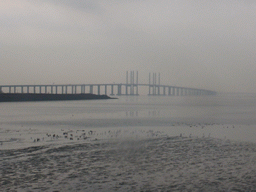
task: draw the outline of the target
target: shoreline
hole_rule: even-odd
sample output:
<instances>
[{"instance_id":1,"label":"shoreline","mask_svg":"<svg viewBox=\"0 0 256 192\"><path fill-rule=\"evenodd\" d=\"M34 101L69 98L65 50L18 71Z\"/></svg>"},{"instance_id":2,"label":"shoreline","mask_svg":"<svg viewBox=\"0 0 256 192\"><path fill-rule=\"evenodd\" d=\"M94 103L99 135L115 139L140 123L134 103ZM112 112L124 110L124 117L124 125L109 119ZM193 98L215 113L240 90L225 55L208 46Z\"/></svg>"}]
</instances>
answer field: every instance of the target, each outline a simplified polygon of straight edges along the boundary
<instances>
[{"instance_id":1,"label":"shoreline","mask_svg":"<svg viewBox=\"0 0 256 192\"><path fill-rule=\"evenodd\" d=\"M106 95L97 95L88 93L82 94L54 94L34 93L1 93L0 96L0 102L11 102L38 101L56 101L75 100L90 100L109 99L115 99L117 98L112 98Z\"/></svg>"}]
</instances>

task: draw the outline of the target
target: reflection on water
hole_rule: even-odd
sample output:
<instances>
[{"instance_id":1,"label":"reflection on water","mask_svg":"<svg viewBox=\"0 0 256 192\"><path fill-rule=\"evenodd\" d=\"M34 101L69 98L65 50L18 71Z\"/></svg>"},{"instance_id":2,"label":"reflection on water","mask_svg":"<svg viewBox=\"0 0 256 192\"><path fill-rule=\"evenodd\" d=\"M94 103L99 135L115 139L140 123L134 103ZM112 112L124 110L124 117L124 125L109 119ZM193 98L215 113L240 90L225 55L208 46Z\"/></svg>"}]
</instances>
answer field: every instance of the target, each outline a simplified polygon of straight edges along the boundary
<instances>
[{"instance_id":1,"label":"reflection on water","mask_svg":"<svg viewBox=\"0 0 256 192\"><path fill-rule=\"evenodd\" d=\"M146 116L146 113L144 113L140 111L136 110L137 111L126 111L125 113L127 118L128 117L142 117ZM161 115L159 110L148 110L147 117L160 117Z\"/></svg>"},{"instance_id":2,"label":"reflection on water","mask_svg":"<svg viewBox=\"0 0 256 192\"><path fill-rule=\"evenodd\" d=\"M137 111L126 111L126 117L138 117L139 116L139 112Z\"/></svg>"}]
</instances>

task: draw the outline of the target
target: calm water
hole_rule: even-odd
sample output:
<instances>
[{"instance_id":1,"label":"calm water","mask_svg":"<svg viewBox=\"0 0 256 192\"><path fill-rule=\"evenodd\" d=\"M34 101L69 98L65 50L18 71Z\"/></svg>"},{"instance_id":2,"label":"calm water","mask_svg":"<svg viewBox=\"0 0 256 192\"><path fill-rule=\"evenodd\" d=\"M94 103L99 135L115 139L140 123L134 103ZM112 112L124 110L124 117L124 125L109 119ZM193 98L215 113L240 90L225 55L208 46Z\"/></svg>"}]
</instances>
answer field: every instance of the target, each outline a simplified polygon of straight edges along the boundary
<instances>
[{"instance_id":1,"label":"calm water","mask_svg":"<svg viewBox=\"0 0 256 192\"><path fill-rule=\"evenodd\" d=\"M35 102L0 103L0 165L1 169L0 182L3 191L9 190L24 191L52 191L56 190L63 191L166 191L256 191L256 95L230 95L225 95L201 97L150 97L146 96L134 97L121 97L117 100L79 101Z\"/></svg>"}]
</instances>

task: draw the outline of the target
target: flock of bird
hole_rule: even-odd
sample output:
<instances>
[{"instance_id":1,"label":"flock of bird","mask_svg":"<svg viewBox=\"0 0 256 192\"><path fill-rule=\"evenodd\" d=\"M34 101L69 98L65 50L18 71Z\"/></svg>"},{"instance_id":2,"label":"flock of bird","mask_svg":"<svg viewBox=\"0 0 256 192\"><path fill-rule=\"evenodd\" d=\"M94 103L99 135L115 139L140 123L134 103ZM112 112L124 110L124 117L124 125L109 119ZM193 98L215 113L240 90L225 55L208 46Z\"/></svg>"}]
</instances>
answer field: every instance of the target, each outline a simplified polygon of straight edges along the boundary
<instances>
[{"instance_id":1,"label":"flock of bird","mask_svg":"<svg viewBox=\"0 0 256 192\"><path fill-rule=\"evenodd\" d=\"M120 130L122 129L114 130L103 131L83 130L75 130L77 131L69 130L67 131L62 129L60 134L52 133L46 133L44 137L38 138L29 138L35 142L48 141L52 141L60 139L64 139L72 141L85 140L95 141L99 139L117 138L120 137L124 136L138 137L142 136L151 137L155 137L162 136L164 133L160 131L146 130L148 131L142 130Z\"/></svg>"},{"instance_id":2,"label":"flock of bird","mask_svg":"<svg viewBox=\"0 0 256 192\"><path fill-rule=\"evenodd\" d=\"M156 137L165 135L168 136L163 132L159 131L135 129L119 129L107 130L103 129L100 131L93 130L89 130L81 129L83 130L78 130L66 129L68 130L60 129L62 130L57 133L46 133L45 136L41 137L34 137L36 138L30 137L31 141L37 143L35 142L55 141L63 139L71 141L77 141L82 140L95 141L101 139L115 138L124 136L125 137L130 137L128 136L137 137ZM221 126L224 128L235 128L235 125L227 125L223 124L207 123L202 124L198 123L193 124L183 123L174 123L176 124L172 124L172 126L186 126L191 127L189 128L195 127L203 129L207 126L211 126L216 125ZM179 137L187 137L192 138L192 134L190 132L189 136L185 135L184 133L180 133ZM211 132L210 134L209 132L207 137L203 132L202 138L209 137L207 138L211 137ZM0 145L4 145L2 144L6 141L0 141Z\"/></svg>"}]
</instances>

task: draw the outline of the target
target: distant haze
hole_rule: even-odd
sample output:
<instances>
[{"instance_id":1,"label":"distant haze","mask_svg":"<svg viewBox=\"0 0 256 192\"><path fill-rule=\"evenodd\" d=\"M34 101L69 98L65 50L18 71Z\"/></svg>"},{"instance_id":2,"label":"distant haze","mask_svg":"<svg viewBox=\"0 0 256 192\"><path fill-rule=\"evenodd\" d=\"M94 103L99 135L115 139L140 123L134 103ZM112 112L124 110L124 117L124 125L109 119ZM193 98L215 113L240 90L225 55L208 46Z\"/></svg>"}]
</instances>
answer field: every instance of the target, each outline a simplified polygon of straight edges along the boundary
<instances>
[{"instance_id":1,"label":"distant haze","mask_svg":"<svg viewBox=\"0 0 256 192\"><path fill-rule=\"evenodd\" d=\"M255 83L256 79L256 1L250 0L159 0L11 0L0 0L0 57L1 61L0 80L0 85L19 84L49 84L96 83L125 83L126 71L134 70L139 72L139 83L148 83L148 72L154 72L161 73L161 84L207 89L223 92L245 92L256 93Z\"/></svg>"}]
</instances>

